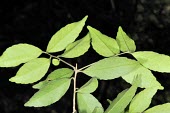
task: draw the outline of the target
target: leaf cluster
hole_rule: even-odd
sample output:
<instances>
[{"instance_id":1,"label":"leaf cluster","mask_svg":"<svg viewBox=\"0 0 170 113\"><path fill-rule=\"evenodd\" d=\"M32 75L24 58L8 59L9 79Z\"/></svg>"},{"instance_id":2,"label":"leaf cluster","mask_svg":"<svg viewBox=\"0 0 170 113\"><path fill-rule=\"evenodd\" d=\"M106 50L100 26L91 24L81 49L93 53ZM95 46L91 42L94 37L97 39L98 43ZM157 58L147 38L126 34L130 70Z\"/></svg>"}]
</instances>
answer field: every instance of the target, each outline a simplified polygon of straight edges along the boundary
<instances>
[{"instance_id":1,"label":"leaf cluster","mask_svg":"<svg viewBox=\"0 0 170 113\"><path fill-rule=\"evenodd\" d=\"M79 113L160 113L168 113L170 109L170 103L167 103L150 108L148 108L151 102L152 98L158 90L164 90L163 86L158 82L152 73L152 71L162 72L166 73L170 73L170 57L166 55L161 54L151 51L136 51L136 47L135 43L123 30L121 26L118 29L116 39L113 38L101 33L101 32L91 26L87 26L88 32L82 39L76 40L85 25L87 19L86 15L82 20L67 25L54 34L48 44L45 52L39 48L32 45L23 43L14 45L6 49L0 58L0 67L12 67L22 65L14 77L10 78L9 80L18 84L26 84L37 83L32 87L38 90L30 99L24 106L31 107L41 107L50 105L60 100L65 94L69 88L71 81L74 81L74 93L76 97L78 108ZM94 97L92 93L97 89L98 85L98 80L111 80L119 77L122 77L126 81L132 85L129 89L126 89L119 93L117 97L113 100L108 100L109 104L108 108L104 110L101 103ZM90 64L79 69L77 69L77 64L75 67L62 59L64 58L72 58L79 57L87 52L91 45L97 54L103 56L104 58L96 62ZM79 88L76 87L76 77L79 73L83 73L92 78L81 87ZM45 80L40 81L47 73L51 63L56 66L56 69L49 74ZM60 63L63 63L71 67L69 68L57 68ZM133 55L134 59L120 56L123 54L128 54ZM142 91L136 94L137 88L142 88ZM46 58L41 56L41 54L46 54L50 57ZM57 53L62 53L55 56L51 53ZM76 101L73 98L73 103ZM73 109L75 107L73 104Z\"/></svg>"}]
</instances>

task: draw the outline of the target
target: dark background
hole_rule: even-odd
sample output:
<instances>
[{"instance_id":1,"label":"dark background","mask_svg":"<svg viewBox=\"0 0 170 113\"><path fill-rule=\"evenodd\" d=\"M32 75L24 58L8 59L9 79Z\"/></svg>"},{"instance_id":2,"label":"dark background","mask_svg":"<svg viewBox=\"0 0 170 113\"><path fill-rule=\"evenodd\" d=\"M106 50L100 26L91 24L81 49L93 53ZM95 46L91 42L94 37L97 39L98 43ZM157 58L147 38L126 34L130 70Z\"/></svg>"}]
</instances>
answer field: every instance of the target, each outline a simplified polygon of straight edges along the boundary
<instances>
[{"instance_id":1,"label":"dark background","mask_svg":"<svg viewBox=\"0 0 170 113\"><path fill-rule=\"evenodd\" d=\"M86 15L90 16L89 17L85 25L90 25L99 30L103 33L107 35L115 38L118 26L122 26L125 32L136 41L137 51L142 50L148 50L170 55L170 1L168 0L16 0L2 0L0 4L0 54L8 47L14 44L21 43L28 43L37 46L43 50L45 50L48 43L52 35L62 27L69 23L77 21L81 19ZM60 101L47 107L43 108L27 108L22 105L38 90L31 89L31 85L19 85L12 83L7 80L14 75L20 67L13 68L0 68L0 113L72 113L72 87ZM107 98L114 99L119 92L126 88L131 86L121 79L120 78L108 81L100 81L99 87L94 95L98 98L105 108L106 108L108 104L106 100ZM151 105L152 106L165 103L170 101L170 90L169 92L170 84L170 74L154 73L159 82L165 87L165 91L158 91L157 95L154 98ZM67 60L74 65L77 61L80 67L88 63L96 61L102 58L97 55L91 48L90 51L84 55L80 58L76 59L71 59ZM78 77L78 85L82 85L90 78L86 77L83 79ZM84 29L82 36L87 33L87 29ZM54 66L49 69L53 70Z\"/></svg>"}]
</instances>

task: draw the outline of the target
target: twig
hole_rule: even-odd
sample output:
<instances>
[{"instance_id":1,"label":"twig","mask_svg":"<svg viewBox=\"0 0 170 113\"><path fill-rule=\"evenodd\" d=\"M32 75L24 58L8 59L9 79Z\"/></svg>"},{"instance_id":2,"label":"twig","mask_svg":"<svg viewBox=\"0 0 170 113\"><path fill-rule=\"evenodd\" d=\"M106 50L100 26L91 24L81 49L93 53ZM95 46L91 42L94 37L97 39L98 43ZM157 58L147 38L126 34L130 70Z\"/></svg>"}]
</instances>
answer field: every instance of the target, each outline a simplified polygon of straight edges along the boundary
<instances>
[{"instance_id":1,"label":"twig","mask_svg":"<svg viewBox=\"0 0 170 113\"><path fill-rule=\"evenodd\" d=\"M77 68L77 64L76 64L75 68L74 72L75 71L73 79L74 83L73 96L73 112L71 113L77 113L76 108L76 89L77 91L76 84L76 80L78 71Z\"/></svg>"}]
</instances>

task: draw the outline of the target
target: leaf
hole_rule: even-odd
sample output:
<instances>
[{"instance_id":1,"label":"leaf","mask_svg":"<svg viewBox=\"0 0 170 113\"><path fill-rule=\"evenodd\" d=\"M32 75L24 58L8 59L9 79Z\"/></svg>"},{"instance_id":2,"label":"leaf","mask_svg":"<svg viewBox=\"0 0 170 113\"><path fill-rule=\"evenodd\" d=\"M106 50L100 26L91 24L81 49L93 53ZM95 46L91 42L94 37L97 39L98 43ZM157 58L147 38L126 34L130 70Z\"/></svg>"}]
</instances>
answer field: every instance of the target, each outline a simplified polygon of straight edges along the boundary
<instances>
[{"instance_id":1,"label":"leaf","mask_svg":"<svg viewBox=\"0 0 170 113\"><path fill-rule=\"evenodd\" d=\"M85 93L77 93L78 108L79 112L80 113L92 113L96 107L103 108L101 104L93 95ZM100 112L105 112L103 110Z\"/></svg>"},{"instance_id":2,"label":"leaf","mask_svg":"<svg viewBox=\"0 0 170 113\"><path fill-rule=\"evenodd\" d=\"M67 46L65 51L64 52L61 56L62 57L69 58L73 58L78 57L82 55L86 52L87 52L90 47L90 38L88 33L85 37L72 43Z\"/></svg>"},{"instance_id":3,"label":"leaf","mask_svg":"<svg viewBox=\"0 0 170 113\"><path fill-rule=\"evenodd\" d=\"M71 79L65 78L61 79L59 79L51 81L44 87L43 87L36 93L32 96L30 100L27 103L26 102L24 106L30 107L34 106L32 107L40 107L47 106L56 102L65 94L68 89L69 88Z\"/></svg>"},{"instance_id":4,"label":"leaf","mask_svg":"<svg viewBox=\"0 0 170 113\"><path fill-rule=\"evenodd\" d=\"M94 77L96 78L105 80L119 78L117 77L123 76L131 72L136 69L137 66L138 68L139 63L134 60L129 59L124 57L109 57L111 58L106 58L95 63L88 68L84 70L83 69L83 73L87 74L89 76Z\"/></svg>"},{"instance_id":5,"label":"leaf","mask_svg":"<svg viewBox=\"0 0 170 113\"><path fill-rule=\"evenodd\" d=\"M144 113L169 113L170 111L170 103L165 103L167 104L158 105L151 108L145 111Z\"/></svg>"},{"instance_id":6,"label":"leaf","mask_svg":"<svg viewBox=\"0 0 170 113\"><path fill-rule=\"evenodd\" d=\"M148 108L150 104L153 97L157 91L157 88L149 88L145 89L136 95L131 102L129 109L129 112L132 113L141 113L146 109Z\"/></svg>"},{"instance_id":7,"label":"leaf","mask_svg":"<svg viewBox=\"0 0 170 113\"><path fill-rule=\"evenodd\" d=\"M97 89L98 85L98 80L95 78L91 78L90 80L79 89L78 88L77 92L86 93L91 93L95 91Z\"/></svg>"},{"instance_id":8,"label":"leaf","mask_svg":"<svg viewBox=\"0 0 170 113\"><path fill-rule=\"evenodd\" d=\"M52 59L52 63L54 66L58 66L60 63L61 62L57 59Z\"/></svg>"},{"instance_id":9,"label":"leaf","mask_svg":"<svg viewBox=\"0 0 170 113\"><path fill-rule=\"evenodd\" d=\"M119 46L121 51L124 52L134 52L136 49L135 42L130 38L129 37L123 30L121 26L119 26L116 38L116 40Z\"/></svg>"},{"instance_id":10,"label":"leaf","mask_svg":"<svg viewBox=\"0 0 170 113\"><path fill-rule=\"evenodd\" d=\"M50 81L46 80L45 80L43 81L42 81L32 86L32 88L36 89L40 89L48 84Z\"/></svg>"},{"instance_id":11,"label":"leaf","mask_svg":"<svg viewBox=\"0 0 170 113\"><path fill-rule=\"evenodd\" d=\"M38 48L32 45L28 44L17 44L15 45L14 45L6 49L0 58L0 67L12 67L20 65L22 63L28 62L29 61L38 57L42 54L42 50L41 50Z\"/></svg>"},{"instance_id":12,"label":"leaf","mask_svg":"<svg viewBox=\"0 0 170 113\"><path fill-rule=\"evenodd\" d=\"M132 84L132 82L134 78L136 75L140 76L141 80L140 85L139 83L139 87L143 88L147 88L156 87L159 89L163 89L163 85L162 87L161 84L158 82L154 76L151 71L139 64L138 67L139 68L137 68L131 72L122 77L125 81L131 84Z\"/></svg>"},{"instance_id":13,"label":"leaf","mask_svg":"<svg viewBox=\"0 0 170 113\"><path fill-rule=\"evenodd\" d=\"M104 113L104 111L102 107L95 107L95 108L92 113Z\"/></svg>"},{"instance_id":14,"label":"leaf","mask_svg":"<svg viewBox=\"0 0 170 113\"><path fill-rule=\"evenodd\" d=\"M16 75L17 76L15 76L11 78L10 79L11 82L19 83L24 84L33 83L41 79L46 73L47 72L50 65L50 60L46 58L38 58L33 60L32 60L22 66L18 71Z\"/></svg>"},{"instance_id":15,"label":"leaf","mask_svg":"<svg viewBox=\"0 0 170 113\"><path fill-rule=\"evenodd\" d=\"M79 35L79 34L82 30L85 24L86 19L87 21L87 16L85 16L81 21L72 23L67 25L61 29L55 34L54 34L49 42L48 46L47 47L47 52L51 52L50 53L61 51L65 49L67 45L73 42L74 42L74 41Z\"/></svg>"},{"instance_id":16,"label":"leaf","mask_svg":"<svg viewBox=\"0 0 170 113\"><path fill-rule=\"evenodd\" d=\"M132 85L129 89L124 90L120 93L118 95L109 106L104 113L120 113L124 111L124 110L130 102L134 96L137 89L136 85Z\"/></svg>"},{"instance_id":17,"label":"leaf","mask_svg":"<svg viewBox=\"0 0 170 113\"><path fill-rule=\"evenodd\" d=\"M47 80L52 80L62 78L68 78L72 76L74 71L72 69L66 68L59 68L61 69L57 69L52 72L48 75Z\"/></svg>"},{"instance_id":18,"label":"leaf","mask_svg":"<svg viewBox=\"0 0 170 113\"><path fill-rule=\"evenodd\" d=\"M37 89L41 89L43 87L48 83L49 83L50 80L52 80L64 78L68 78L72 76L74 71L68 68L59 68L61 69L57 69L52 72L48 75L47 79L38 83L33 86L33 88Z\"/></svg>"},{"instance_id":19,"label":"leaf","mask_svg":"<svg viewBox=\"0 0 170 113\"><path fill-rule=\"evenodd\" d=\"M99 31L89 26L87 27L90 33L90 35L92 39L92 46L95 51L99 54L106 57L109 57L119 53L120 51L119 52L119 47L115 39L114 39L103 34Z\"/></svg>"},{"instance_id":20,"label":"leaf","mask_svg":"<svg viewBox=\"0 0 170 113\"><path fill-rule=\"evenodd\" d=\"M151 70L161 72L165 72L170 73L170 57L166 55L162 54L159 54L151 51L142 51L133 53L131 54L145 67L150 69Z\"/></svg>"}]
</instances>

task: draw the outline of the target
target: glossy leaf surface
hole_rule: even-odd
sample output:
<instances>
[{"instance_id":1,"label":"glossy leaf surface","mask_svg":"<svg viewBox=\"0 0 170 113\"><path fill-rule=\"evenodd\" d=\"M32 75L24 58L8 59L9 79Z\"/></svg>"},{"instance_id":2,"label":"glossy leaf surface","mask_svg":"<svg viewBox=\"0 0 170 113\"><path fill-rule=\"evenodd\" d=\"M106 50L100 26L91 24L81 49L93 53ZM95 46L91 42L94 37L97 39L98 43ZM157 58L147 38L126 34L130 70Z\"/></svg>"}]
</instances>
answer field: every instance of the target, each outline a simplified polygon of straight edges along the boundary
<instances>
[{"instance_id":1,"label":"glossy leaf surface","mask_svg":"<svg viewBox=\"0 0 170 113\"><path fill-rule=\"evenodd\" d=\"M87 52L90 47L90 38L88 33L85 37L72 43L67 46L65 51L64 52L61 56L62 57L69 58L73 58L78 57L82 55L86 52Z\"/></svg>"},{"instance_id":2,"label":"glossy leaf surface","mask_svg":"<svg viewBox=\"0 0 170 113\"><path fill-rule=\"evenodd\" d=\"M86 19L87 21L87 16L85 16L81 21L72 23L67 25L59 30L58 32L54 34L49 42L48 46L47 47L47 52L50 52L51 53L60 51L64 50L67 46L69 44L75 41L75 40L79 35L79 34L82 30L85 24Z\"/></svg>"},{"instance_id":3,"label":"glossy leaf surface","mask_svg":"<svg viewBox=\"0 0 170 113\"><path fill-rule=\"evenodd\" d=\"M124 52L134 52L136 50L136 46L134 41L123 31L122 27L119 27L118 30L116 38L116 40L119 46L121 51Z\"/></svg>"},{"instance_id":4,"label":"glossy leaf surface","mask_svg":"<svg viewBox=\"0 0 170 113\"><path fill-rule=\"evenodd\" d=\"M150 69L154 71L163 72L168 72L169 74L170 70L170 57L166 55L160 54L150 51L142 51L133 53L131 54L145 67Z\"/></svg>"},{"instance_id":5,"label":"glossy leaf surface","mask_svg":"<svg viewBox=\"0 0 170 113\"><path fill-rule=\"evenodd\" d=\"M109 57L119 53L119 47L115 39L114 39L103 34L99 31L89 26L87 27L90 33L90 35L92 39L92 46L95 51L99 54L106 57Z\"/></svg>"},{"instance_id":6,"label":"glossy leaf surface","mask_svg":"<svg viewBox=\"0 0 170 113\"><path fill-rule=\"evenodd\" d=\"M81 93L77 93L78 108L79 112L80 113L92 113L96 107L103 108L99 101L92 95L90 94Z\"/></svg>"},{"instance_id":7,"label":"glossy leaf surface","mask_svg":"<svg viewBox=\"0 0 170 113\"><path fill-rule=\"evenodd\" d=\"M138 62L137 62L134 60L129 59L124 57L109 57L111 58L106 58L95 63L91 66L83 71L83 73L87 74L88 76L95 77L99 79L101 79L105 80L117 78L121 76L123 76L131 72L136 69L137 66L138 68Z\"/></svg>"},{"instance_id":8,"label":"glossy leaf surface","mask_svg":"<svg viewBox=\"0 0 170 113\"><path fill-rule=\"evenodd\" d=\"M50 60L46 58L39 58L32 60L22 66L18 71L14 77L10 78L10 81L13 82L23 84L33 83L39 80L45 75L49 68L50 64Z\"/></svg>"},{"instance_id":9,"label":"glossy leaf surface","mask_svg":"<svg viewBox=\"0 0 170 113\"><path fill-rule=\"evenodd\" d=\"M32 106L35 107L40 107L47 106L54 103L60 99L66 92L68 89L69 88L71 79L65 78L61 79L59 79L51 81L44 87L41 88L38 92L34 94L31 98L25 105L25 106L32 107Z\"/></svg>"},{"instance_id":10,"label":"glossy leaf surface","mask_svg":"<svg viewBox=\"0 0 170 113\"><path fill-rule=\"evenodd\" d=\"M12 67L20 65L22 63L28 62L29 61L38 57L42 54L42 50L41 50L38 48L32 45L28 44L17 44L15 45L14 45L6 49L0 58L0 67Z\"/></svg>"},{"instance_id":11,"label":"glossy leaf surface","mask_svg":"<svg viewBox=\"0 0 170 113\"><path fill-rule=\"evenodd\" d=\"M95 78L91 78L90 80L79 89L78 88L78 92L85 93L91 93L95 91L97 89L98 85L98 80Z\"/></svg>"}]
</instances>

